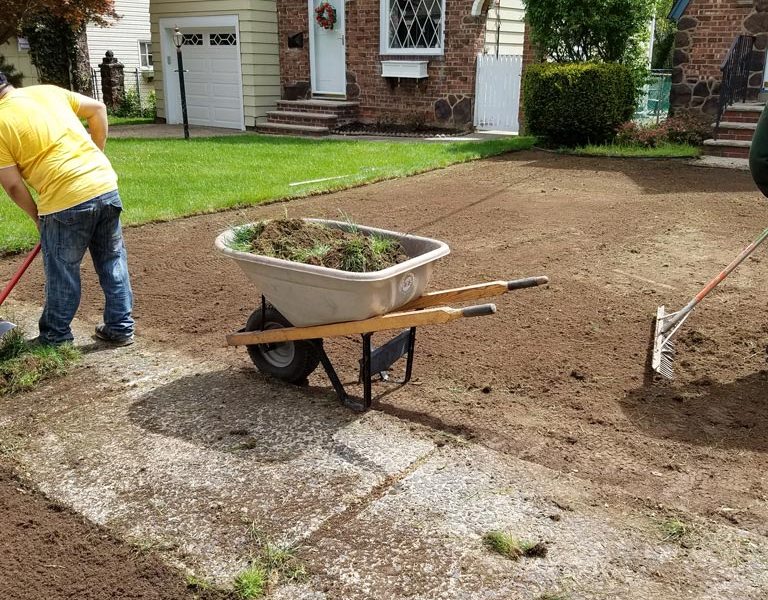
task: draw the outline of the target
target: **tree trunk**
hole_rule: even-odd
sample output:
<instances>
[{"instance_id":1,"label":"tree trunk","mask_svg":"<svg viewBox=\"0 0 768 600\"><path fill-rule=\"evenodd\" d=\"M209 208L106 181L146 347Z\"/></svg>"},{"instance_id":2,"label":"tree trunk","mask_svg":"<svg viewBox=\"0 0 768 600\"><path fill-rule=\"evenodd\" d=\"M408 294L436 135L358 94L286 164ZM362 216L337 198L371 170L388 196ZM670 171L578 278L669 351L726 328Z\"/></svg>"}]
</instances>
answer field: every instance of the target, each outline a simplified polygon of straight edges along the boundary
<instances>
[{"instance_id":1,"label":"tree trunk","mask_svg":"<svg viewBox=\"0 0 768 600\"><path fill-rule=\"evenodd\" d=\"M82 26L79 30L73 33L73 39L72 50L70 54L70 66L72 89L76 92L90 96L93 96L92 78L87 41L86 27Z\"/></svg>"}]
</instances>

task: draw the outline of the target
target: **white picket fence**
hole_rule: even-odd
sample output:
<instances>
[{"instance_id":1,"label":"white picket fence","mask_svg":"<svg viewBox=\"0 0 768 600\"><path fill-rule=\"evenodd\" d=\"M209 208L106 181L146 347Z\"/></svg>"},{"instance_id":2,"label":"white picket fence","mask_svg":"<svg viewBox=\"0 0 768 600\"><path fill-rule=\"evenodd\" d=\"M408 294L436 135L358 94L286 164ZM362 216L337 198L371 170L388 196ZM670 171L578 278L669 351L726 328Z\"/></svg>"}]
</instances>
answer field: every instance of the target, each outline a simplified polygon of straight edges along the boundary
<instances>
[{"instance_id":1,"label":"white picket fence","mask_svg":"<svg viewBox=\"0 0 768 600\"><path fill-rule=\"evenodd\" d=\"M519 132L519 113L522 67L522 56L516 55L501 55L479 54L477 58L477 68L474 124L477 129L484 130L495 130L515 132Z\"/></svg>"}]
</instances>

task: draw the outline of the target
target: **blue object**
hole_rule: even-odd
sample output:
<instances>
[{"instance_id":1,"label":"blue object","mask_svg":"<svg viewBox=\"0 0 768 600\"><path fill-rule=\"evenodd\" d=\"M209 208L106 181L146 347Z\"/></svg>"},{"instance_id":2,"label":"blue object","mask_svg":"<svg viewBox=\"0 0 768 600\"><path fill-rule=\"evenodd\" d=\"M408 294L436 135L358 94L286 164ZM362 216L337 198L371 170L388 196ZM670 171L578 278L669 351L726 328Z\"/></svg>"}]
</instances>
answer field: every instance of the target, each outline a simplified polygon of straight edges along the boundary
<instances>
[{"instance_id":1,"label":"blue object","mask_svg":"<svg viewBox=\"0 0 768 600\"><path fill-rule=\"evenodd\" d=\"M690 0L677 0L673 6L668 16L669 20L673 20L676 22L682 17L689 4Z\"/></svg>"}]
</instances>

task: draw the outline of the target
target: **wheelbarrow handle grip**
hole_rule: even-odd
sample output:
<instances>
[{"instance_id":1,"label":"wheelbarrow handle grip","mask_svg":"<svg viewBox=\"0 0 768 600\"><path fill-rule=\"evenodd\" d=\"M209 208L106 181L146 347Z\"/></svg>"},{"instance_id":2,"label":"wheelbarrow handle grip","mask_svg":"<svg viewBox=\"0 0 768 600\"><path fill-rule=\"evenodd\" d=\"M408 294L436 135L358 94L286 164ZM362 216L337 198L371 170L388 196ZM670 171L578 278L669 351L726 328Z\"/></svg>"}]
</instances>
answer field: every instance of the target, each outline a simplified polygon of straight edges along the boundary
<instances>
[{"instance_id":1,"label":"wheelbarrow handle grip","mask_svg":"<svg viewBox=\"0 0 768 600\"><path fill-rule=\"evenodd\" d=\"M507 284L508 291L533 287L546 284L550 281L547 276L537 276L535 277L531 277L509 281Z\"/></svg>"},{"instance_id":2,"label":"wheelbarrow handle grip","mask_svg":"<svg viewBox=\"0 0 768 600\"><path fill-rule=\"evenodd\" d=\"M489 303L490 304L477 305L464 308L460 309L463 317L472 317L485 316L495 314L497 310L495 304Z\"/></svg>"},{"instance_id":3,"label":"wheelbarrow handle grip","mask_svg":"<svg viewBox=\"0 0 768 600\"><path fill-rule=\"evenodd\" d=\"M19 268L7 286L0 293L0 305L4 302L19 280L32 262L40 251L41 247L39 242L33 249Z\"/></svg>"}]
</instances>

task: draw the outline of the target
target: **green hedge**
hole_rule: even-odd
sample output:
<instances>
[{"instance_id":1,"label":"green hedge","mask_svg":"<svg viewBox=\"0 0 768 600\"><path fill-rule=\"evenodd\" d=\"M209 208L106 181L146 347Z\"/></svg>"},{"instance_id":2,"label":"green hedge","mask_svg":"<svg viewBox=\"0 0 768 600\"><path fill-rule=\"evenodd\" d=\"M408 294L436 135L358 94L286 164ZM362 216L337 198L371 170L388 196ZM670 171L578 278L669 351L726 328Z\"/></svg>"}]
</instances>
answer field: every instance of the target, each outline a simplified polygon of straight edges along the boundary
<instances>
[{"instance_id":1,"label":"green hedge","mask_svg":"<svg viewBox=\"0 0 768 600\"><path fill-rule=\"evenodd\" d=\"M625 65L609 63L572 63L566 64L544 63L529 66L526 70L523 83L523 100L527 133L532 134L555 146L580 146L590 144L601 144L613 140L620 125L631 119L634 113L637 97L636 79L632 70Z\"/></svg>"}]
</instances>

